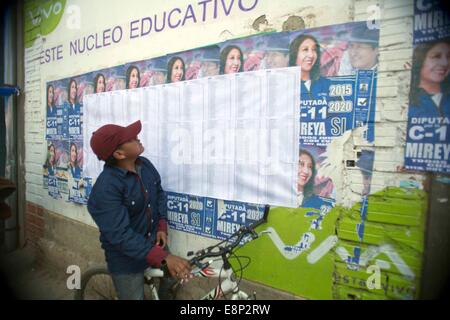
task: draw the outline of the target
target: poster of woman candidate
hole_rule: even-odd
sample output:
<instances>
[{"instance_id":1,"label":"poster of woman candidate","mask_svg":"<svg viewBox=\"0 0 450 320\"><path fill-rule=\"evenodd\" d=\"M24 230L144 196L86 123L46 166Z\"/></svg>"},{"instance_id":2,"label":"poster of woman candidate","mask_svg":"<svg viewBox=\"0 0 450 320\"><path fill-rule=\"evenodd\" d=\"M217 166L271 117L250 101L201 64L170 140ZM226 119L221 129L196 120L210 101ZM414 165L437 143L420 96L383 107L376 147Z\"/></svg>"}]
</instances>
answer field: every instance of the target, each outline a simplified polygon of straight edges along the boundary
<instances>
[{"instance_id":1,"label":"poster of woman candidate","mask_svg":"<svg viewBox=\"0 0 450 320\"><path fill-rule=\"evenodd\" d=\"M46 93L45 97L46 105L46 140L57 139L66 139L68 136L68 116L67 111L64 107L64 103L67 99L67 80L58 80L56 81L48 82L46 86Z\"/></svg>"},{"instance_id":2,"label":"poster of woman candidate","mask_svg":"<svg viewBox=\"0 0 450 320\"><path fill-rule=\"evenodd\" d=\"M213 46L204 47L177 53L169 54L167 57L167 74L166 83L172 83L180 81L191 80L205 77L214 76L219 74L220 58L220 48L216 45L211 45Z\"/></svg>"},{"instance_id":3,"label":"poster of woman candidate","mask_svg":"<svg viewBox=\"0 0 450 320\"><path fill-rule=\"evenodd\" d=\"M198 72L195 71L199 69L200 60L200 56L196 49L191 51L181 52L171 54L167 56L167 72L166 83L173 83L188 80L195 79Z\"/></svg>"},{"instance_id":4,"label":"poster of woman candidate","mask_svg":"<svg viewBox=\"0 0 450 320\"><path fill-rule=\"evenodd\" d=\"M87 204L87 199L85 195L84 188L84 183L82 175L83 159L83 147L82 149L83 142L81 141L72 140L68 145L68 150L67 150L69 157L67 165L68 186L69 196L69 201L76 203L83 204Z\"/></svg>"},{"instance_id":5,"label":"poster of woman candidate","mask_svg":"<svg viewBox=\"0 0 450 320\"><path fill-rule=\"evenodd\" d=\"M48 83L46 89L46 139L57 138L58 131L57 130L57 111L55 99L55 88L52 83Z\"/></svg>"},{"instance_id":6,"label":"poster of woman candidate","mask_svg":"<svg viewBox=\"0 0 450 320\"><path fill-rule=\"evenodd\" d=\"M100 70L90 73L89 76L93 84L93 93L99 93L117 90L121 90L125 89L126 85L125 75L126 71L126 65L120 65L114 67Z\"/></svg>"},{"instance_id":7,"label":"poster of woman candidate","mask_svg":"<svg viewBox=\"0 0 450 320\"><path fill-rule=\"evenodd\" d=\"M375 92L376 86L376 70L378 62L378 49L379 29L369 29L365 21L292 32L289 37L289 66L297 66L301 67L300 112L300 147L298 184L299 200L302 207L320 209L325 205L329 208L334 205L336 194L334 186L339 183L323 173L331 171L333 155L339 153L337 146L344 134L356 128L364 128L363 137L367 142L372 142L374 138ZM325 162L328 170L323 169Z\"/></svg>"},{"instance_id":8,"label":"poster of woman candidate","mask_svg":"<svg viewBox=\"0 0 450 320\"><path fill-rule=\"evenodd\" d=\"M413 36L414 48L411 75L411 81L409 98L408 121L405 154L405 168L412 170L450 173L450 84L450 18L448 13L439 2L425 1L415 1L415 27ZM441 16L446 18L432 24L426 22L434 16Z\"/></svg>"},{"instance_id":9,"label":"poster of woman candidate","mask_svg":"<svg viewBox=\"0 0 450 320\"><path fill-rule=\"evenodd\" d=\"M219 74L229 74L247 71L254 71L262 69L261 67L261 63L263 56L263 43L258 36L250 37L226 41L219 44L220 50L220 63Z\"/></svg>"},{"instance_id":10,"label":"poster of woman candidate","mask_svg":"<svg viewBox=\"0 0 450 320\"><path fill-rule=\"evenodd\" d=\"M49 195L54 198L58 199L64 197L68 194L67 177L67 160L68 162L67 147L68 141L64 140L50 140L47 144L47 157L44 166L44 179L47 180L48 190Z\"/></svg>"},{"instance_id":11,"label":"poster of woman candidate","mask_svg":"<svg viewBox=\"0 0 450 320\"><path fill-rule=\"evenodd\" d=\"M65 113L67 113L68 121L68 138L78 140L82 139L82 104L80 100L83 94L83 88L82 77L74 77L69 79L67 89L67 100L64 104Z\"/></svg>"}]
</instances>

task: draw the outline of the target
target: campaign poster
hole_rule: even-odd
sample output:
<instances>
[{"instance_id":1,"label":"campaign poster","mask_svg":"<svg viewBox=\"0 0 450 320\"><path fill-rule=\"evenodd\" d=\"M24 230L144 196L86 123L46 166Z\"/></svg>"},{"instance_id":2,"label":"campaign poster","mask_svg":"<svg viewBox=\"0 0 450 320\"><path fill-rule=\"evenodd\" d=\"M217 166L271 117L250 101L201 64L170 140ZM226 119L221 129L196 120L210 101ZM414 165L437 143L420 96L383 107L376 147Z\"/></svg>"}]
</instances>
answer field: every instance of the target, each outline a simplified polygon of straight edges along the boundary
<instances>
[{"instance_id":1,"label":"campaign poster","mask_svg":"<svg viewBox=\"0 0 450 320\"><path fill-rule=\"evenodd\" d=\"M86 200L83 190L83 179L82 175L83 159L83 141L71 140L68 145L68 151L69 159L67 164L68 182L69 197L69 201L76 203L85 204Z\"/></svg>"},{"instance_id":2,"label":"campaign poster","mask_svg":"<svg viewBox=\"0 0 450 320\"><path fill-rule=\"evenodd\" d=\"M89 73L89 77L93 85L92 89L94 94L99 93L118 90L122 90L126 88L126 70L125 65L121 65L110 68L100 70Z\"/></svg>"},{"instance_id":3,"label":"campaign poster","mask_svg":"<svg viewBox=\"0 0 450 320\"><path fill-rule=\"evenodd\" d=\"M217 75L219 74L220 60L220 48L216 45L206 47L198 48L187 51L175 53L167 55L167 74L166 83L172 83L181 81L190 80Z\"/></svg>"},{"instance_id":4,"label":"campaign poster","mask_svg":"<svg viewBox=\"0 0 450 320\"><path fill-rule=\"evenodd\" d=\"M289 65L301 67L300 132L299 141L300 145L298 187L299 199L302 207L323 210L330 210L336 198L336 191L334 187L338 182L323 174L326 170L321 170L321 163L326 162L330 167L330 160L338 150L332 151L338 139L351 130L358 128L364 129L362 135L367 142L374 142L374 127L376 84L378 57L379 30L369 28L365 21L345 24L330 26L290 33L289 50Z\"/></svg>"},{"instance_id":5,"label":"campaign poster","mask_svg":"<svg viewBox=\"0 0 450 320\"><path fill-rule=\"evenodd\" d=\"M448 10L440 2L432 1L415 1L413 42L414 46L411 75L405 157L405 168L411 170L450 173L450 94L450 18Z\"/></svg>"},{"instance_id":6,"label":"campaign poster","mask_svg":"<svg viewBox=\"0 0 450 320\"><path fill-rule=\"evenodd\" d=\"M179 52L171 54L166 56L167 65L166 69L167 69L166 83L173 83L188 80L196 79L200 65L200 52L197 52L197 50L190 50L183 52Z\"/></svg>"},{"instance_id":7,"label":"campaign poster","mask_svg":"<svg viewBox=\"0 0 450 320\"><path fill-rule=\"evenodd\" d=\"M289 67L289 37L290 33L286 32L281 32L279 33L270 34L263 36L259 36L257 41L255 41L255 48L249 53L247 57L245 69L251 69L253 65L258 65L258 69L271 69Z\"/></svg>"},{"instance_id":8,"label":"campaign poster","mask_svg":"<svg viewBox=\"0 0 450 320\"><path fill-rule=\"evenodd\" d=\"M46 89L46 139L56 139L58 136L57 115L57 111L55 95L55 87L52 82L48 82Z\"/></svg>"},{"instance_id":9,"label":"campaign poster","mask_svg":"<svg viewBox=\"0 0 450 320\"><path fill-rule=\"evenodd\" d=\"M240 229L241 225L250 225L262 219L264 214L264 205L244 203L242 202L222 200L205 197L200 197L191 195L167 192L167 215L169 224L172 229L195 234L216 239L225 239Z\"/></svg>"},{"instance_id":10,"label":"campaign poster","mask_svg":"<svg viewBox=\"0 0 450 320\"><path fill-rule=\"evenodd\" d=\"M124 89L133 89L148 86L148 79L145 75L146 61L139 61L137 62L129 63L122 66L116 67L123 70L123 74L125 87Z\"/></svg>"},{"instance_id":11,"label":"campaign poster","mask_svg":"<svg viewBox=\"0 0 450 320\"><path fill-rule=\"evenodd\" d=\"M80 101L80 97L82 97L83 92L79 89L82 89L81 82L81 77L73 77L68 80L67 95L67 100L64 104L64 111L67 115L68 123L68 139L82 140L82 104Z\"/></svg>"},{"instance_id":12,"label":"campaign poster","mask_svg":"<svg viewBox=\"0 0 450 320\"><path fill-rule=\"evenodd\" d=\"M68 124L68 115L67 110L65 107L65 103L67 100L67 90L68 82L64 79L62 80L53 81L47 83L46 91L47 93L46 132L46 140L68 139L69 135ZM49 103L53 104L54 108L49 106Z\"/></svg>"},{"instance_id":13,"label":"campaign poster","mask_svg":"<svg viewBox=\"0 0 450 320\"><path fill-rule=\"evenodd\" d=\"M84 95L93 94L94 92L94 80L91 75L90 73L78 77L77 98L80 105L83 105L83 99Z\"/></svg>"},{"instance_id":14,"label":"campaign poster","mask_svg":"<svg viewBox=\"0 0 450 320\"><path fill-rule=\"evenodd\" d=\"M228 74L249 71L256 71L261 69L261 63L263 56L263 50L259 36L253 36L244 38L226 41L219 44L220 50L220 63L219 74Z\"/></svg>"},{"instance_id":15,"label":"campaign poster","mask_svg":"<svg viewBox=\"0 0 450 320\"><path fill-rule=\"evenodd\" d=\"M166 83L167 79L167 56L162 56L164 57L159 57L150 59L143 62L144 66L142 68L141 73L142 81L141 79L142 86L149 86L158 85Z\"/></svg>"},{"instance_id":16,"label":"campaign poster","mask_svg":"<svg viewBox=\"0 0 450 320\"><path fill-rule=\"evenodd\" d=\"M205 47L192 50L193 54L192 53L191 58L186 61L186 80L215 76L219 74L220 64L220 48L216 44L211 46Z\"/></svg>"},{"instance_id":17,"label":"campaign poster","mask_svg":"<svg viewBox=\"0 0 450 320\"><path fill-rule=\"evenodd\" d=\"M56 148L56 154L57 160L56 173L58 189L59 193L63 196L66 201L69 193L68 184L68 168L69 158L68 149L69 141L65 140L54 141Z\"/></svg>"},{"instance_id":18,"label":"campaign poster","mask_svg":"<svg viewBox=\"0 0 450 320\"><path fill-rule=\"evenodd\" d=\"M82 177L78 179L73 178L69 176L68 183L68 187L69 191L68 200L73 203L84 205L88 204L87 203L90 191L92 188L92 186L89 181Z\"/></svg>"},{"instance_id":19,"label":"campaign poster","mask_svg":"<svg viewBox=\"0 0 450 320\"><path fill-rule=\"evenodd\" d=\"M67 175L67 160L68 162L67 147L68 141L64 140L50 140L47 144L47 157L44 166L44 180L47 179L48 192L50 196L56 199L62 198L63 196L68 194ZM45 178L46 174L48 178Z\"/></svg>"}]
</instances>

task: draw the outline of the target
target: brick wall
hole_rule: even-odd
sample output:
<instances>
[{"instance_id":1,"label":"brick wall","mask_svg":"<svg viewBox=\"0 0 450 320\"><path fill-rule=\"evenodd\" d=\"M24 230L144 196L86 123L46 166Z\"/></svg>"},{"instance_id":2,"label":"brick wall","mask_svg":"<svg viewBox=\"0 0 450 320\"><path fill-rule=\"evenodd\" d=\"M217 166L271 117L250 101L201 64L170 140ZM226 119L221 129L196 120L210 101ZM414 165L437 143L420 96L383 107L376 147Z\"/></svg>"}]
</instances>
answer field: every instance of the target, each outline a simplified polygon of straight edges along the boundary
<instances>
[{"instance_id":1,"label":"brick wall","mask_svg":"<svg viewBox=\"0 0 450 320\"><path fill-rule=\"evenodd\" d=\"M34 247L38 247L38 240L44 236L45 221L44 223L44 209L41 207L32 203L33 202L27 202L25 220L25 238L28 243Z\"/></svg>"},{"instance_id":2,"label":"brick wall","mask_svg":"<svg viewBox=\"0 0 450 320\"><path fill-rule=\"evenodd\" d=\"M36 30L40 30L40 22L28 27L24 28L25 38L34 44L28 48L26 43L24 67L25 77L25 86L24 90L25 94L25 108L24 112L25 118L25 165L26 197L27 201L37 205L43 205L43 189L42 168L46 155L46 151L45 140L43 139L45 124L45 110L42 106L42 98L41 83L42 75L40 71L40 55L43 45L43 39ZM25 14L29 14L29 12L36 12L37 3L32 1L26 1L24 5Z\"/></svg>"},{"instance_id":3,"label":"brick wall","mask_svg":"<svg viewBox=\"0 0 450 320\"><path fill-rule=\"evenodd\" d=\"M25 226L24 235L24 245L30 248L32 248L35 253L36 259L36 265L41 266L45 265L43 259L42 251L40 247L40 240L44 237L45 231L44 209L40 206L28 201L27 200L24 221Z\"/></svg>"}]
</instances>

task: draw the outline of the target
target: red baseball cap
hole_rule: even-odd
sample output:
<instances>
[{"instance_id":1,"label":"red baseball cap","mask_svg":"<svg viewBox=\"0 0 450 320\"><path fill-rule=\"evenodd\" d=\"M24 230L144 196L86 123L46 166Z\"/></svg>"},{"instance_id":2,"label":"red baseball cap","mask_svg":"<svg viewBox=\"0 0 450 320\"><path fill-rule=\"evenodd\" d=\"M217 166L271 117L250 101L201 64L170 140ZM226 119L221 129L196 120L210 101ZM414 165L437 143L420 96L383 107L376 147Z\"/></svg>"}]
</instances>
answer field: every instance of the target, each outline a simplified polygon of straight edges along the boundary
<instances>
[{"instance_id":1,"label":"red baseball cap","mask_svg":"<svg viewBox=\"0 0 450 320\"><path fill-rule=\"evenodd\" d=\"M130 140L138 135L142 128L141 121L139 120L126 127L118 126L120 125L109 124L102 126L97 131L93 132L90 142L91 147L94 152L100 160L107 160L114 152L118 146Z\"/></svg>"}]
</instances>

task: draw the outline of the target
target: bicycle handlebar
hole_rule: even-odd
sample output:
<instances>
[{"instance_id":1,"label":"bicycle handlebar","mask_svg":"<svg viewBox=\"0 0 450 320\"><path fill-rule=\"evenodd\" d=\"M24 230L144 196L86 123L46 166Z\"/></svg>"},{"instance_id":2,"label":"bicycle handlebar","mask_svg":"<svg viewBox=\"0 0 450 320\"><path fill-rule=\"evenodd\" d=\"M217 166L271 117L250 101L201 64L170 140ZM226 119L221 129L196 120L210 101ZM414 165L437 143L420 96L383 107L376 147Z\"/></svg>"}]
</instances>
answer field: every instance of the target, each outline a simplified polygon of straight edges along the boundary
<instances>
[{"instance_id":1,"label":"bicycle handlebar","mask_svg":"<svg viewBox=\"0 0 450 320\"><path fill-rule=\"evenodd\" d=\"M267 222L268 212L269 214L270 207L269 205L265 205L263 218L252 224L248 226L243 226L237 231L231 235L225 240L213 246L208 247L199 251L195 253L195 257L189 260L190 265L196 265L199 267L203 267L199 262L206 258L222 256L227 253L231 252L242 240L246 235L250 234L254 240L259 236L254 230L257 227L262 224ZM219 246L222 243L228 241L235 237L237 237L235 241L223 247ZM219 250L215 252L211 251L218 246Z\"/></svg>"}]
</instances>

